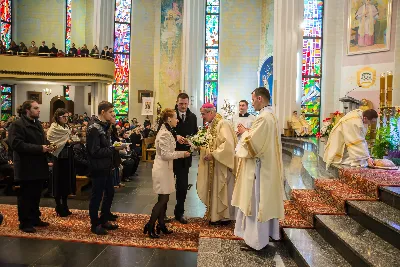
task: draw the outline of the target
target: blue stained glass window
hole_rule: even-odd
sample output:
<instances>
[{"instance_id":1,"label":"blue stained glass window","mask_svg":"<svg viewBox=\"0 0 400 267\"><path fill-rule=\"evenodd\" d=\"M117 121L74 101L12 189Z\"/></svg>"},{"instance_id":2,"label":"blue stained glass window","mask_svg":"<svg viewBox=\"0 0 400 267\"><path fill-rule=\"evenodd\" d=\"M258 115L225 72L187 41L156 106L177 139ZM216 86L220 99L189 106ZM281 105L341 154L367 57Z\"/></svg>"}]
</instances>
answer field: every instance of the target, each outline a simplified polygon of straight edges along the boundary
<instances>
[{"instance_id":1,"label":"blue stained glass window","mask_svg":"<svg viewBox=\"0 0 400 267\"><path fill-rule=\"evenodd\" d=\"M129 24L123 24L115 23L115 27L114 38L115 36L114 45L114 52L120 52L129 53L130 51L131 30L131 25Z\"/></svg>"},{"instance_id":2,"label":"blue stained glass window","mask_svg":"<svg viewBox=\"0 0 400 267\"><path fill-rule=\"evenodd\" d=\"M12 97L13 93L12 86L10 85L0 85L1 99L1 107L0 105L1 111L1 120L6 121L12 114Z\"/></svg>"},{"instance_id":3,"label":"blue stained glass window","mask_svg":"<svg viewBox=\"0 0 400 267\"><path fill-rule=\"evenodd\" d=\"M206 23L206 30L204 69L204 103L212 103L217 108L218 92L218 75L219 53L219 35L220 1L218 0L207 0L206 5L206 13L205 17Z\"/></svg>"},{"instance_id":4,"label":"blue stained glass window","mask_svg":"<svg viewBox=\"0 0 400 267\"><path fill-rule=\"evenodd\" d=\"M304 0L304 21L303 44L302 69L302 95L301 102L302 112L304 112L307 120L312 127L313 134L319 133L321 99L322 58L323 28L323 18L324 0Z\"/></svg>"}]
</instances>

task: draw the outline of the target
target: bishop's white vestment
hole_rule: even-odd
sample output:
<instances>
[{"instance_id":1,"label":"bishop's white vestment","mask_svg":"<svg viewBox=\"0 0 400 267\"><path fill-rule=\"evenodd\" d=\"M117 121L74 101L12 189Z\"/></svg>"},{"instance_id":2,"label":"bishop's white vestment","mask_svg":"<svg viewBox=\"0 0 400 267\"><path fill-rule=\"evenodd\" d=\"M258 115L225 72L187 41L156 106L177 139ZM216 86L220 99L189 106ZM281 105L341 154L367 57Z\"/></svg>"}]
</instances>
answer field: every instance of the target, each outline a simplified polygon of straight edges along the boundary
<instances>
[{"instance_id":1,"label":"bishop's white vestment","mask_svg":"<svg viewBox=\"0 0 400 267\"><path fill-rule=\"evenodd\" d=\"M368 145L365 139L367 130L363 122L363 110L357 109L348 113L343 117L339 121L332 129L325 147L324 156L324 160L327 170L331 164L343 164L345 165L366 167L368 165L367 161L370 156L368 149Z\"/></svg>"},{"instance_id":2,"label":"bishop's white vestment","mask_svg":"<svg viewBox=\"0 0 400 267\"><path fill-rule=\"evenodd\" d=\"M264 248L269 242L269 237L275 239L279 239L279 219L284 218L283 192L283 177L282 152L281 143L277 120L271 108L265 107L259 115L248 132L243 133L240 146L236 154L239 159L237 176L232 201L232 205L238 208L234 233L245 240L246 244L257 250Z\"/></svg>"},{"instance_id":3,"label":"bishop's white vestment","mask_svg":"<svg viewBox=\"0 0 400 267\"><path fill-rule=\"evenodd\" d=\"M205 217L212 222L227 220L233 220L235 211L231 204L232 196L235 180L236 161L235 154L235 149L237 142L236 136L230 123L222 118L218 113L209 126L207 132L212 137L208 146L200 149L200 157L197 181L197 192L200 199L207 207L207 211ZM210 161L205 161L204 157L211 153L214 159Z\"/></svg>"}]
</instances>

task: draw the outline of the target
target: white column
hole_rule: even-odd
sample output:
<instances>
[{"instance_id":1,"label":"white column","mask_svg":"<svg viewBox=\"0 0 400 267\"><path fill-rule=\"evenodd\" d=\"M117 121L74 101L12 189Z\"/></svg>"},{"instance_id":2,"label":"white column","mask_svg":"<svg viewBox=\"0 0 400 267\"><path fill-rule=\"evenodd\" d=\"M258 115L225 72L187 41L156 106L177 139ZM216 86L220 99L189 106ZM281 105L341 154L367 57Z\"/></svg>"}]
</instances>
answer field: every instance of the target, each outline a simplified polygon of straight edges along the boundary
<instances>
[{"instance_id":1,"label":"white column","mask_svg":"<svg viewBox=\"0 0 400 267\"><path fill-rule=\"evenodd\" d=\"M181 78L182 90L188 94L190 98L190 107L191 111L197 114L199 126L201 123L201 119L199 115L199 110L203 102L204 89L203 88L203 82L204 74L203 76L205 45L205 12L206 0L186 0L184 6L183 29L182 62L182 73Z\"/></svg>"},{"instance_id":2,"label":"white column","mask_svg":"<svg viewBox=\"0 0 400 267\"><path fill-rule=\"evenodd\" d=\"M304 6L303 1L282 0L275 1L274 14L274 31L275 33L274 40L274 97L275 109L281 128L286 127L286 122L293 110L299 110L301 98L301 63L302 31L300 26L303 20L303 14Z\"/></svg>"}]
</instances>

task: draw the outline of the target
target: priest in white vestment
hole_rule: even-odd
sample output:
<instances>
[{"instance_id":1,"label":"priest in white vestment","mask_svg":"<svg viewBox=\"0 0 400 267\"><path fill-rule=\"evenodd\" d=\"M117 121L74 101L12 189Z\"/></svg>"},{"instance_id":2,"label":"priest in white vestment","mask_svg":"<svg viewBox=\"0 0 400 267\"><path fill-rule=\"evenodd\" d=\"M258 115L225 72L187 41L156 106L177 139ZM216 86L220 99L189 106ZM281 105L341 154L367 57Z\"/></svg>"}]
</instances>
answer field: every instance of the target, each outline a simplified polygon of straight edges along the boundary
<instances>
[{"instance_id":1,"label":"priest in white vestment","mask_svg":"<svg viewBox=\"0 0 400 267\"><path fill-rule=\"evenodd\" d=\"M302 112L302 115L300 117L300 122L303 128L303 130L305 134L305 135L309 135L312 134L312 127L308 121L306 120L305 116L305 112Z\"/></svg>"},{"instance_id":2,"label":"priest in white vestment","mask_svg":"<svg viewBox=\"0 0 400 267\"><path fill-rule=\"evenodd\" d=\"M280 136L277 119L271 108L268 105L270 101L270 95L268 89L261 87L255 90L252 94L252 103L255 109L261 112L249 130L240 127L239 130L242 134L242 138L236 155L239 159L237 176L232 201L232 205L239 208L236 216L235 235L243 238L247 246L256 250L260 250L268 245L270 237L276 240L280 239L279 230L279 219L284 219L283 190L283 185L284 181L283 177L282 152Z\"/></svg>"},{"instance_id":3,"label":"priest in white vestment","mask_svg":"<svg viewBox=\"0 0 400 267\"><path fill-rule=\"evenodd\" d=\"M294 130L297 136L304 136L305 134L305 129L301 122L299 117L298 116L297 111L293 111L292 116L290 121L292 129Z\"/></svg>"},{"instance_id":4,"label":"priest in white vestment","mask_svg":"<svg viewBox=\"0 0 400 267\"><path fill-rule=\"evenodd\" d=\"M255 116L248 113L248 105L249 103L245 100L241 100L239 103L239 113L233 117L233 123L234 129L237 135L238 139L240 139L240 134L238 131L238 126L241 125L247 129L249 129L256 118Z\"/></svg>"},{"instance_id":5,"label":"priest in white vestment","mask_svg":"<svg viewBox=\"0 0 400 267\"><path fill-rule=\"evenodd\" d=\"M331 164L338 164L349 165L355 167L359 166L364 167L368 165L373 165L373 161L370 156L368 149L368 145L365 139L368 126L369 125L377 121L378 115L375 110L371 109L364 111L359 108L348 113L343 117L339 121L333 128L330 133L325 149L323 157L327 170Z\"/></svg>"},{"instance_id":6,"label":"priest in white vestment","mask_svg":"<svg viewBox=\"0 0 400 267\"><path fill-rule=\"evenodd\" d=\"M231 205L232 194L234 186L235 178L234 174L236 169L235 149L237 142L236 136L230 123L223 119L221 115L217 113L215 107L211 104L204 104L200 110L202 117L208 124L207 134L208 136L208 146L200 148L200 157L197 181L197 192L200 199L207 207L207 211L205 217L209 220L211 225L227 224L234 219L234 209Z\"/></svg>"}]
</instances>

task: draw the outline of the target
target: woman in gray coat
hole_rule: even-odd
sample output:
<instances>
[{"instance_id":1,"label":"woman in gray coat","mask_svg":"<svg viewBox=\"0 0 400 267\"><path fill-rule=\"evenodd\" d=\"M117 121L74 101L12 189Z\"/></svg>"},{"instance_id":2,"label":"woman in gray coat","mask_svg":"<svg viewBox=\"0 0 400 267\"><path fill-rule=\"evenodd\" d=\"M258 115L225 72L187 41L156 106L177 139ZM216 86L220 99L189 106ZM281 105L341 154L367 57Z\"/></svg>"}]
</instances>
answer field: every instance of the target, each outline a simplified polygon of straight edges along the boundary
<instances>
[{"instance_id":1,"label":"woman in gray coat","mask_svg":"<svg viewBox=\"0 0 400 267\"><path fill-rule=\"evenodd\" d=\"M167 208L167 204L169 199L169 195L175 191L175 185L173 169L173 159L189 157L190 153L186 151L175 151L176 145L176 137L173 132L172 128L176 127L178 121L176 111L168 108L161 113L160 122L158 123L163 123L156 137L155 143L156 149L156 155L152 171L153 187L154 192L158 194L158 201L153 208L150 220L144 227L144 234L148 234L150 238L158 238L161 231L165 234L171 234L173 231L168 230L165 224L164 219ZM155 231L154 226L156 221L158 221L157 230Z\"/></svg>"}]
</instances>

